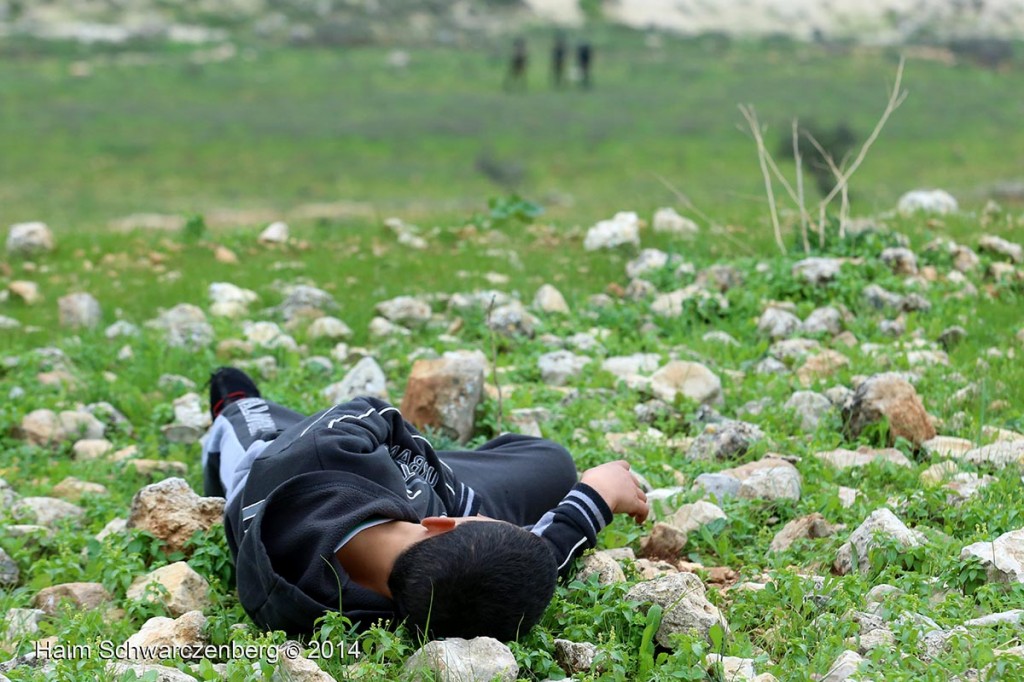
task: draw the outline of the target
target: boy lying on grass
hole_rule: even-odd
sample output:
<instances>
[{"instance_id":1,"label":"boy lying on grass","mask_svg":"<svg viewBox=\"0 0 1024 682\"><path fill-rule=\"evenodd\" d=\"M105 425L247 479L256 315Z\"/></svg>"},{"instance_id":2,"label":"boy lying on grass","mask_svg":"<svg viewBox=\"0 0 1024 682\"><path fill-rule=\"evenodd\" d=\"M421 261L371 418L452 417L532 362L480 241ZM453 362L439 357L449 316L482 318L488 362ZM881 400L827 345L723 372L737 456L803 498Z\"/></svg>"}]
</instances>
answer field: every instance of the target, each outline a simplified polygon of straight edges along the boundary
<instances>
[{"instance_id":1,"label":"boy lying on grass","mask_svg":"<svg viewBox=\"0 0 1024 682\"><path fill-rule=\"evenodd\" d=\"M210 397L214 422L204 442L203 459L206 494L226 496L225 527L236 568L239 598L248 615L261 627L310 634L318 617L337 608L364 628L380 620L401 620L428 637L491 637L508 641L526 633L541 617L553 595L557 578L568 572L574 558L596 544L596 534L620 512L642 523L649 511L646 497L624 461L609 462L586 471L578 483L573 459L563 447L543 439L506 433L473 451L437 452L391 405L373 398L358 398L306 417L262 398L254 382L239 369L221 368L211 376Z\"/></svg>"}]
</instances>

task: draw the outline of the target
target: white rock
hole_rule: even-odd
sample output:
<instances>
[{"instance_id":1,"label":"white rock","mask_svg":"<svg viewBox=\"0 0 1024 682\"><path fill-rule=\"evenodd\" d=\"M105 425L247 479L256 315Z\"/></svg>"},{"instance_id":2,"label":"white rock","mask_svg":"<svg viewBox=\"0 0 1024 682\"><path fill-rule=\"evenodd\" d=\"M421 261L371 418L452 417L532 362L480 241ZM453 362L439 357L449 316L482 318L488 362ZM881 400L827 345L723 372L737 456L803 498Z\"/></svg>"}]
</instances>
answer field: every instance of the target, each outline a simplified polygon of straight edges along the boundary
<instances>
[{"instance_id":1,"label":"white rock","mask_svg":"<svg viewBox=\"0 0 1024 682\"><path fill-rule=\"evenodd\" d=\"M257 322L245 322L242 327L246 340L261 348L271 349L280 348L291 351L297 351L298 345L294 338L284 332L276 323L268 321L259 321Z\"/></svg>"},{"instance_id":2,"label":"white rock","mask_svg":"<svg viewBox=\"0 0 1024 682\"><path fill-rule=\"evenodd\" d=\"M549 314L569 314L570 310L565 298L557 288L549 284L544 284L538 290L535 295L533 302L533 308L538 311Z\"/></svg>"},{"instance_id":3,"label":"white rock","mask_svg":"<svg viewBox=\"0 0 1024 682\"><path fill-rule=\"evenodd\" d=\"M111 679L122 680L130 671L134 677L128 679L151 679L155 682L195 682L196 677L172 667L153 663L128 663L112 661L106 664L105 669Z\"/></svg>"},{"instance_id":4,"label":"white rock","mask_svg":"<svg viewBox=\"0 0 1024 682\"><path fill-rule=\"evenodd\" d=\"M992 583L1024 583L1024 529L1007 532L992 541L978 542L963 548L960 554L960 559L964 560L970 557L975 557L980 560L986 571L988 581Z\"/></svg>"},{"instance_id":5,"label":"white rock","mask_svg":"<svg viewBox=\"0 0 1024 682\"><path fill-rule=\"evenodd\" d=\"M818 334L825 333L833 335L839 334L842 330L842 316L839 310L831 306L815 309L800 325L800 331L807 334Z\"/></svg>"},{"instance_id":6,"label":"white rock","mask_svg":"<svg viewBox=\"0 0 1024 682\"><path fill-rule=\"evenodd\" d=\"M626 266L626 274L629 279L640 277L649 272L653 272L665 267L669 261L669 255L661 250L652 248L647 248L642 250L636 258L629 261Z\"/></svg>"},{"instance_id":7,"label":"white rock","mask_svg":"<svg viewBox=\"0 0 1024 682\"><path fill-rule=\"evenodd\" d=\"M758 333L769 336L773 340L789 337L799 329L801 322L797 316L785 310L772 306L764 311L759 319L757 329Z\"/></svg>"},{"instance_id":8,"label":"white rock","mask_svg":"<svg viewBox=\"0 0 1024 682\"><path fill-rule=\"evenodd\" d=\"M1017 624L1024 623L1024 609L1015 609L1013 610L991 614L966 621L962 624L966 627L991 627L1003 624Z\"/></svg>"},{"instance_id":9,"label":"white rock","mask_svg":"<svg viewBox=\"0 0 1024 682\"><path fill-rule=\"evenodd\" d=\"M298 284L285 287L285 299L274 310L283 316L286 322L292 320L301 315L316 311L318 317L323 311L336 308L337 304L327 292L313 286Z\"/></svg>"},{"instance_id":10,"label":"white rock","mask_svg":"<svg viewBox=\"0 0 1024 682\"><path fill-rule=\"evenodd\" d=\"M827 672L820 680L820 682L844 682L848 680L852 680L858 673L861 665L865 662L865 659L855 651L850 650L846 650L834 661Z\"/></svg>"},{"instance_id":11,"label":"white rock","mask_svg":"<svg viewBox=\"0 0 1024 682\"><path fill-rule=\"evenodd\" d=\"M974 464L992 466L999 469L1014 465L1024 468L1024 441L999 441L989 445L969 450L959 458Z\"/></svg>"},{"instance_id":12,"label":"white rock","mask_svg":"<svg viewBox=\"0 0 1024 682\"><path fill-rule=\"evenodd\" d=\"M568 384L569 380L578 376L591 361L589 357L578 355L566 350L560 350L541 355L537 361L542 380L546 384L553 386L562 386Z\"/></svg>"},{"instance_id":13,"label":"white rock","mask_svg":"<svg viewBox=\"0 0 1024 682\"><path fill-rule=\"evenodd\" d=\"M368 331L371 337L382 339L407 336L411 336L411 331L407 328L390 321L383 317L377 316L373 318L368 326Z\"/></svg>"},{"instance_id":14,"label":"white rock","mask_svg":"<svg viewBox=\"0 0 1024 682\"><path fill-rule=\"evenodd\" d=\"M724 520L728 518L722 509L715 504L702 500L681 506L681 507L665 521L669 524L688 534L698 530L702 526L720 519Z\"/></svg>"},{"instance_id":15,"label":"white rock","mask_svg":"<svg viewBox=\"0 0 1024 682\"><path fill-rule=\"evenodd\" d=\"M698 308L703 309L704 306L710 306L720 311L728 310L729 305L727 299L718 292L712 292L693 283L681 289L656 296L651 304L651 311L655 314L663 317L676 318L681 316L684 312L686 302L696 300Z\"/></svg>"},{"instance_id":16,"label":"white rock","mask_svg":"<svg viewBox=\"0 0 1024 682\"><path fill-rule=\"evenodd\" d=\"M349 372L342 381L328 386L322 391L322 395L333 404L338 404L362 396L369 396L388 400L385 374L373 357L364 357Z\"/></svg>"},{"instance_id":17,"label":"white rock","mask_svg":"<svg viewBox=\"0 0 1024 682\"><path fill-rule=\"evenodd\" d=\"M680 215L672 207L666 207L657 209L653 217L653 228L656 233L667 233L675 236L686 237L695 237L699 232L699 227L694 221Z\"/></svg>"},{"instance_id":18,"label":"white rock","mask_svg":"<svg viewBox=\"0 0 1024 682\"><path fill-rule=\"evenodd\" d=\"M715 675L715 679L726 680L730 682L740 682L754 679L755 673L754 660L731 656L725 656L715 653L705 655L704 662L705 669Z\"/></svg>"},{"instance_id":19,"label":"white rock","mask_svg":"<svg viewBox=\"0 0 1024 682\"><path fill-rule=\"evenodd\" d=\"M815 457L827 463L837 469L841 470L866 466L876 461L889 463L908 468L913 466L912 462L901 452L893 448L879 449L867 449L856 451L841 448L836 450L815 453Z\"/></svg>"},{"instance_id":20,"label":"white rock","mask_svg":"<svg viewBox=\"0 0 1024 682\"><path fill-rule=\"evenodd\" d=\"M139 335L139 328L135 325L124 320L118 320L106 328L104 334L107 339L114 339L124 337L134 337Z\"/></svg>"},{"instance_id":21,"label":"white rock","mask_svg":"<svg viewBox=\"0 0 1024 682\"><path fill-rule=\"evenodd\" d=\"M429 304L420 298L409 296L399 296L376 304L376 311L385 318L394 323L409 327L420 327L431 319L431 308Z\"/></svg>"},{"instance_id":22,"label":"white rock","mask_svg":"<svg viewBox=\"0 0 1024 682\"><path fill-rule=\"evenodd\" d=\"M660 363L660 355L653 353L637 353L629 356L615 356L605 359L602 363L602 369L619 378L625 378L633 375L650 373L656 371Z\"/></svg>"},{"instance_id":23,"label":"white rock","mask_svg":"<svg viewBox=\"0 0 1024 682\"><path fill-rule=\"evenodd\" d=\"M672 648L674 643L673 635L695 631L700 635L708 639L711 628L718 624L728 632L728 625L719 610L707 600L705 586L698 576L692 573L675 573L657 579L636 584L627 593L625 597L626 601L637 601L657 604L664 609L660 626L656 635L656 641L663 647Z\"/></svg>"},{"instance_id":24,"label":"white rock","mask_svg":"<svg viewBox=\"0 0 1024 682\"><path fill-rule=\"evenodd\" d=\"M253 291L239 287L230 283L216 282L210 284L208 288L208 296L211 302L211 307L210 311L212 315L222 317L240 317L248 314L248 306L258 300L258 295Z\"/></svg>"},{"instance_id":25,"label":"white rock","mask_svg":"<svg viewBox=\"0 0 1024 682\"><path fill-rule=\"evenodd\" d=\"M514 682L518 676L519 667L513 654L505 644L488 637L477 637L470 640L459 638L449 638L443 641L431 641L420 648L405 662L404 671L411 679L418 680L430 679L436 682Z\"/></svg>"},{"instance_id":26,"label":"white rock","mask_svg":"<svg viewBox=\"0 0 1024 682\"><path fill-rule=\"evenodd\" d=\"M91 294L79 292L66 295L58 299L59 319L61 326L76 328L82 327L87 328L96 327L102 320L102 311L99 303Z\"/></svg>"},{"instance_id":27,"label":"white rock","mask_svg":"<svg viewBox=\"0 0 1024 682\"><path fill-rule=\"evenodd\" d=\"M897 209L901 215L909 215L919 212L940 214L956 213L959 209L956 199L946 191L939 189L927 190L921 189L907 192L898 200Z\"/></svg>"},{"instance_id":28,"label":"white rock","mask_svg":"<svg viewBox=\"0 0 1024 682\"><path fill-rule=\"evenodd\" d=\"M589 229L584 240L584 250L591 251L607 248L614 248L624 245L639 247L640 243L638 216L633 212L618 212L612 219L599 222Z\"/></svg>"},{"instance_id":29,"label":"white rock","mask_svg":"<svg viewBox=\"0 0 1024 682\"><path fill-rule=\"evenodd\" d=\"M203 399L196 393L190 392L174 400L173 409L176 423L186 425L203 431L210 426L212 422L210 414Z\"/></svg>"},{"instance_id":30,"label":"white rock","mask_svg":"<svg viewBox=\"0 0 1024 682\"><path fill-rule=\"evenodd\" d=\"M657 370L651 377L651 389L656 397L671 404L678 394L701 404L722 404L724 400L720 378L700 363L681 361L672 361Z\"/></svg>"},{"instance_id":31,"label":"white rock","mask_svg":"<svg viewBox=\"0 0 1024 682\"><path fill-rule=\"evenodd\" d=\"M16 223L10 226L6 242L7 252L12 255L30 256L53 251L54 247L54 240L52 232L45 223L39 222Z\"/></svg>"},{"instance_id":32,"label":"white rock","mask_svg":"<svg viewBox=\"0 0 1024 682\"><path fill-rule=\"evenodd\" d=\"M155 662L164 658L158 655L152 656L146 654L159 653L160 649L191 647L205 644L207 640L205 635L206 619L200 611L191 611L175 619L159 617L149 619L138 632L132 635L124 644L127 654L126 659L147 662Z\"/></svg>"},{"instance_id":33,"label":"white rock","mask_svg":"<svg viewBox=\"0 0 1024 682\"><path fill-rule=\"evenodd\" d=\"M997 254L1008 258L1015 263L1019 263L1024 262L1024 248L1019 244L1013 243L994 235L985 235L979 241L979 250Z\"/></svg>"},{"instance_id":34,"label":"white rock","mask_svg":"<svg viewBox=\"0 0 1024 682\"><path fill-rule=\"evenodd\" d=\"M202 611L211 604L208 594L209 585L205 578L195 571L183 560L159 568L135 579L126 592L126 599L156 601L165 605L169 613L175 618L191 611Z\"/></svg>"},{"instance_id":35,"label":"white rock","mask_svg":"<svg viewBox=\"0 0 1024 682\"><path fill-rule=\"evenodd\" d=\"M835 258L812 257L796 262L792 268L792 275L803 279L813 284L823 284L832 281L840 271L842 264L842 260Z\"/></svg>"},{"instance_id":36,"label":"white rock","mask_svg":"<svg viewBox=\"0 0 1024 682\"><path fill-rule=\"evenodd\" d=\"M23 324L18 320L4 315L0 315L0 330L13 330L21 328Z\"/></svg>"},{"instance_id":37,"label":"white rock","mask_svg":"<svg viewBox=\"0 0 1024 682\"><path fill-rule=\"evenodd\" d=\"M42 301L43 297L39 290L38 284L34 282L25 280L17 280L10 283L7 289L11 296L17 297L26 305L33 305Z\"/></svg>"},{"instance_id":38,"label":"white rock","mask_svg":"<svg viewBox=\"0 0 1024 682\"><path fill-rule=\"evenodd\" d=\"M884 249L880 255L880 259L892 269L895 275L917 275L918 269L916 256L910 249L903 247L892 247Z\"/></svg>"},{"instance_id":39,"label":"white rock","mask_svg":"<svg viewBox=\"0 0 1024 682\"><path fill-rule=\"evenodd\" d=\"M197 349L207 346L213 341L214 335L213 328L206 320L205 314L199 307L189 304L179 304L166 311L157 318L146 323L147 327L155 328L164 332L167 345L174 347Z\"/></svg>"},{"instance_id":40,"label":"white rock","mask_svg":"<svg viewBox=\"0 0 1024 682\"><path fill-rule=\"evenodd\" d=\"M287 243L289 236L289 227L285 222L278 221L270 224L262 231L258 238L258 242L266 244L282 244Z\"/></svg>"},{"instance_id":41,"label":"white rock","mask_svg":"<svg viewBox=\"0 0 1024 682\"><path fill-rule=\"evenodd\" d=\"M797 391L787 400L782 408L794 411L800 419L800 426L803 431L810 432L816 430L820 422L832 409L832 403L826 396L810 391Z\"/></svg>"},{"instance_id":42,"label":"white rock","mask_svg":"<svg viewBox=\"0 0 1024 682\"><path fill-rule=\"evenodd\" d=\"M330 316L324 316L316 319L312 322L307 330L307 334L310 339L315 339L326 338L331 340L335 340L349 338L353 333L350 327L338 318Z\"/></svg>"},{"instance_id":43,"label":"white rock","mask_svg":"<svg viewBox=\"0 0 1024 682\"><path fill-rule=\"evenodd\" d=\"M870 551L876 545L878 537L883 537L906 549L918 547L924 544L925 538L921 533L910 529L888 509L880 508L871 513L865 521L852 532L847 543L840 547L834 566L839 573L846 574L858 568L863 574L870 570ZM855 548L859 564L855 566L853 562L853 552Z\"/></svg>"}]
</instances>

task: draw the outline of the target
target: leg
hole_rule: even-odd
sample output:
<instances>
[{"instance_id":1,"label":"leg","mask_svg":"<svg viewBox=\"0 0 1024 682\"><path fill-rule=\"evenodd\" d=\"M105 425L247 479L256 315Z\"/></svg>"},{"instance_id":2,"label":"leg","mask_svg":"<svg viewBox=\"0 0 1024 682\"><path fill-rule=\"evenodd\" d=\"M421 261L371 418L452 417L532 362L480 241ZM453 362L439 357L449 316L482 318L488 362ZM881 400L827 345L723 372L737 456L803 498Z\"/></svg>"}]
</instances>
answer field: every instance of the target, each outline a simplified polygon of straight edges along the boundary
<instances>
[{"instance_id":1,"label":"leg","mask_svg":"<svg viewBox=\"0 0 1024 682\"><path fill-rule=\"evenodd\" d=\"M576 470L571 456L565 448L548 440L514 434L506 434L485 444L475 451L439 452L442 461L450 467L458 479L470 487L485 500L479 513L521 525L532 525L545 513L555 507L577 482Z\"/></svg>"}]
</instances>

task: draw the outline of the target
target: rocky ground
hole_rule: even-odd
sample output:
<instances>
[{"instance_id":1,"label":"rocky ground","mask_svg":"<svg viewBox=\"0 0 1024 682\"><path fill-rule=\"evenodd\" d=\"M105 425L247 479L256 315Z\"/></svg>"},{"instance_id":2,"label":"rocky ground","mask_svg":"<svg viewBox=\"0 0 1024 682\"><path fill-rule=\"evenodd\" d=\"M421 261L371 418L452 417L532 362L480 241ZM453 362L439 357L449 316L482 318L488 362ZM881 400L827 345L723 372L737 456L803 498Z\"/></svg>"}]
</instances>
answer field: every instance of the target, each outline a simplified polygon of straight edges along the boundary
<instances>
[{"instance_id":1,"label":"rocky ground","mask_svg":"<svg viewBox=\"0 0 1024 682\"><path fill-rule=\"evenodd\" d=\"M145 679L392 679L432 670L437 679L719 679L723 680L1020 679L1024 674L1024 487L1024 415L1021 397L1023 246L995 234L1021 234L1023 220L993 205L977 216L978 238L965 245L941 237L917 241L886 228L881 217L815 255L701 264L684 256L705 228L667 208L646 223L622 212L559 248L621 254L624 275L571 302L550 282L534 291L504 291L505 274L487 273L494 289L417 293L371 302L377 313L364 332L346 325L336 296L310 280L271 283L258 292L221 281L144 319L110 318L118 303L71 288L55 300L43 299L39 281L76 267L53 253L59 239L42 223L15 224L7 235L0 337L11 342L0 366L2 433L0 437L0 533L1 680L141 676ZM199 440L209 423L201 385L214 363L233 363L259 376L265 395L313 406L371 394L394 401L443 448L479 441L504 429L562 440L584 465L624 456L648 482L655 518L641 529L617 520L530 636L511 646L485 639L422 643L378 628L358 638L339 618L327 618L314 638L301 644L257 631L238 607L219 521L224 500L200 496ZM116 276L118 258L143 258L163 277L178 246L150 238L92 260ZM944 215L957 210L949 195L931 193L904 198L905 221L940 231ZM275 263L295 259L298 240L282 222L251 236L251 248ZM436 256L431 236L395 219L382 237L423 258ZM60 325L44 330L19 319L40 306L56 306ZM224 267L239 264L238 251L212 241L205 246ZM642 247L653 234L673 245L665 250ZM255 646L248 655L211 647ZM158 378L150 385L132 381L147 371Z\"/></svg>"}]
</instances>

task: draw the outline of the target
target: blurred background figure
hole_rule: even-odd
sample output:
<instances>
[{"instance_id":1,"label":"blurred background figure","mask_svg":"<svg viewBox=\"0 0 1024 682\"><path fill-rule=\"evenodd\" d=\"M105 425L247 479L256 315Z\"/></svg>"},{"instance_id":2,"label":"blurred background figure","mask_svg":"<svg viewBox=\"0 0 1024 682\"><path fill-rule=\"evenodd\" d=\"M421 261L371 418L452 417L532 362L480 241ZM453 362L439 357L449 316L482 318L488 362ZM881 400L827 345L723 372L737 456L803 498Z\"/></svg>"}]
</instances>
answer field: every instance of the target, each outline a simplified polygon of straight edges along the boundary
<instances>
[{"instance_id":1,"label":"blurred background figure","mask_svg":"<svg viewBox=\"0 0 1024 682\"><path fill-rule=\"evenodd\" d=\"M589 42L584 41L577 46L577 65L579 70L581 86L585 89L590 89L592 85L591 72L593 55L592 48Z\"/></svg>"},{"instance_id":2,"label":"blurred background figure","mask_svg":"<svg viewBox=\"0 0 1024 682\"><path fill-rule=\"evenodd\" d=\"M505 90L510 91L514 89L526 90L526 73L528 62L528 54L525 39L519 37L514 40L512 54L510 58L508 71L504 83Z\"/></svg>"},{"instance_id":3,"label":"blurred background figure","mask_svg":"<svg viewBox=\"0 0 1024 682\"><path fill-rule=\"evenodd\" d=\"M552 84L557 89L561 88L564 83L566 60L567 46L564 34L558 31L555 36L555 40L552 49L552 75Z\"/></svg>"}]
</instances>

